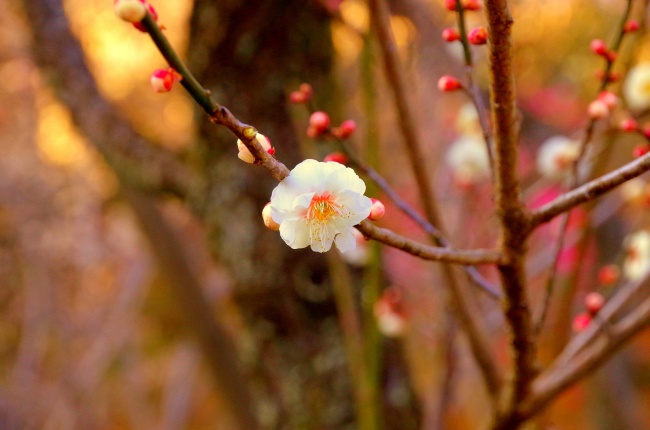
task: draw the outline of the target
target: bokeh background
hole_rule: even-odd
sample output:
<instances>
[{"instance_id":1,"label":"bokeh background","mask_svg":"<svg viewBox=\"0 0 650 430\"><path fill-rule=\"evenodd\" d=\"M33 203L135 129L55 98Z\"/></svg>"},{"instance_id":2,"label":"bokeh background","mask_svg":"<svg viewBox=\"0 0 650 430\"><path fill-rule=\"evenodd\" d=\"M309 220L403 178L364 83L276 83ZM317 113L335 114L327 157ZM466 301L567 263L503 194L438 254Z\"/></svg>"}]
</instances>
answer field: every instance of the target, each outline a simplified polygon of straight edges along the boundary
<instances>
[{"instance_id":1,"label":"bokeh background","mask_svg":"<svg viewBox=\"0 0 650 430\"><path fill-rule=\"evenodd\" d=\"M479 429L487 426L489 404L478 372L448 304L438 266L375 244L362 243L365 254L351 264L333 251L327 256L287 249L277 234L263 229L260 212L275 185L268 175L237 160L235 139L208 122L178 85L169 94L154 94L149 85L150 73L166 64L147 36L114 16L110 0L64 0L65 12L103 97L112 103L136 133L192 166L205 180L198 196L180 198L156 192L156 206L181 242L179 253L188 256L213 315L234 340L259 417L268 429L356 429L355 380L350 375L350 348L341 322L346 312L335 286L345 284L360 322L365 348L361 353L369 370L379 429ZM35 46L20 1L0 0L0 83L0 429L235 429L187 317L166 279L112 168L88 141L33 60L33 49L68 50L74 46ZM153 0L166 34L205 86L240 118L269 136L278 150L277 157L291 167L305 157L319 158L336 148L335 143L310 140L305 133L309 111L288 101L288 94L307 81L315 90L314 107L328 111L335 123L354 118L359 127L351 141L403 197L419 208L416 188L404 151L376 45L369 34L368 13L365 1L187 1ZM592 38L614 39L626 1L544 1L512 1L517 89L522 122L521 171L527 202L535 206L561 190L561 184L539 178L535 168L535 151L545 139L556 134L577 137L587 122L586 107L597 93L602 60L588 49ZM463 75L461 50L441 40L440 31L456 23L440 0L391 1L391 24L408 77L407 83L448 236L457 247L494 247L497 234L489 183L459 184L445 154L463 132L459 117L468 100L462 93L441 94L435 86L441 74ZM570 390L529 427L543 429L640 429L650 427L650 366L647 358L649 335L641 336L596 374ZM595 207L594 237L581 253L569 247L560 269L560 289L540 341L541 362L547 364L571 335L571 319L580 309L580 297L597 287L596 268L621 258L625 234L648 223L640 208L627 208L615 193ZM540 300L557 225L551 224L532 237L529 262L530 294L534 305ZM599 126L596 139L615 139L610 168L630 159L636 139L611 131L623 111ZM622 73L636 63L650 60L650 45L643 30L625 40L618 65ZM508 366L507 342L498 306L480 296L499 361ZM380 300L389 300L405 327L391 337L379 331L374 310ZM388 214L379 224L425 242L426 236L387 201ZM474 47L474 76L487 100L486 47ZM634 2L633 15L643 22L647 2ZM486 25L482 12L468 14L469 26ZM480 268L487 280L498 282L491 268ZM368 194L382 197L371 184Z\"/></svg>"}]
</instances>

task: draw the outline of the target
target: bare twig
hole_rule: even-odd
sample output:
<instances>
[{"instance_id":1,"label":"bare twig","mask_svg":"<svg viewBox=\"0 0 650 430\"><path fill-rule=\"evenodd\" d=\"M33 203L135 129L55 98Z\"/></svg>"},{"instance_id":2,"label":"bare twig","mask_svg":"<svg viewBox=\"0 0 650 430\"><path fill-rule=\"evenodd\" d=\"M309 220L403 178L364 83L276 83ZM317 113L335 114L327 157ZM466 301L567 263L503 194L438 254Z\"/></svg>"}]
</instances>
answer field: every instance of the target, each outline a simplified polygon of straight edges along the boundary
<instances>
[{"instance_id":1,"label":"bare twig","mask_svg":"<svg viewBox=\"0 0 650 430\"><path fill-rule=\"evenodd\" d=\"M529 305L525 287L526 281L523 261L526 239L529 232L529 220L520 198L520 188L517 176L517 140L515 96L511 40L511 27L513 23L506 0L486 0L485 5L489 26L490 48L490 81L495 143L495 159L496 199L497 213L502 229L502 249L504 253L504 261L498 267L505 297L503 304L504 312L511 334L511 347L514 358L514 375L510 397L495 424L495 429L513 428L517 421L515 416L511 414L520 402L527 397L531 383L537 372L536 365L536 351Z\"/></svg>"},{"instance_id":2,"label":"bare twig","mask_svg":"<svg viewBox=\"0 0 650 430\"><path fill-rule=\"evenodd\" d=\"M569 210L574 207L594 199L612 190L623 183L640 175L650 170L650 154L646 154L609 173L591 181L562 195L551 202L531 212L530 227L534 228L544 223L549 221L558 215Z\"/></svg>"}]
</instances>

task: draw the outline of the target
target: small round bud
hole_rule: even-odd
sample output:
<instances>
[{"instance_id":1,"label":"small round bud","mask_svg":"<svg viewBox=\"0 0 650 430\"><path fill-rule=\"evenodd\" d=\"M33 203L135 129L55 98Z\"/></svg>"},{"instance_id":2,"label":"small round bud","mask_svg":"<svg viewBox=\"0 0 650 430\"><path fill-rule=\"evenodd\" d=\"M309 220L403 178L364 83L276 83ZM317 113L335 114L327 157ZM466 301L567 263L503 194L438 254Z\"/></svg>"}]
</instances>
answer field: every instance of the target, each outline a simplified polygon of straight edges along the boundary
<instances>
[{"instance_id":1,"label":"small round bud","mask_svg":"<svg viewBox=\"0 0 650 430\"><path fill-rule=\"evenodd\" d=\"M590 46L591 51L596 54L602 56L606 56L608 52L607 46L605 44L602 40L598 39L595 39L591 41Z\"/></svg>"},{"instance_id":2,"label":"small round bud","mask_svg":"<svg viewBox=\"0 0 650 430\"><path fill-rule=\"evenodd\" d=\"M299 91L304 94L308 101L309 100L310 100L313 95L313 89L311 85L307 83L302 83L299 87Z\"/></svg>"},{"instance_id":3,"label":"small round bud","mask_svg":"<svg viewBox=\"0 0 650 430\"><path fill-rule=\"evenodd\" d=\"M140 2L144 4L147 7L148 11L151 15L154 22L157 22L158 18L158 15L154 7L148 3L144 0L140 0ZM142 32L146 32L146 30L142 24L141 22L136 22L132 24L135 28Z\"/></svg>"},{"instance_id":4,"label":"small round bud","mask_svg":"<svg viewBox=\"0 0 650 430\"><path fill-rule=\"evenodd\" d=\"M585 296L584 303L587 310L589 314L593 316L598 313L605 303L605 299L603 295L597 292L591 292Z\"/></svg>"},{"instance_id":5,"label":"small round bud","mask_svg":"<svg viewBox=\"0 0 650 430\"><path fill-rule=\"evenodd\" d=\"M385 207L383 203L379 200L374 198L371 198L371 200L372 204L370 213L368 217L369 220L376 221L382 218L385 214Z\"/></svg>"},{"instance_id":6,"label":"small round bud","mask_svg":"<svg viewBox=\"0 0 650 430\"><path fill-rule=\"evenodd\" d=\"M269 201L264 207L262 212L262 216L265 226L269 229L275 231L279 231L281 225L274 221L271 215L271 204Z\"/></svg>"},{"instance_id":7,"label":"small round bud","mask_svg":"<svg viewBox=\"0 0 650 430\"><path fill-rule=\"evenodd\" d=\"M457 90L462 88L462 84L454 77L450 75L444 75L439 79L438 84L438 90L445 92L449 92Z\"/></svg>"},{"instance_id":8,"label":"small round bud","mask_svg":"<svg viewBox=\"0 0 650 430\"><path fill-rule=\"evenodd\" d=\"M633 154L634 158L638 158L650 152L650 145L645 143L635 146L633 150Z\"/></svg>"},{"instance_id":9,"label":"small round bud","mask_svg":"<svg viewBox=\"0 0 650 430\"><path fill-rule=\"evenodd\" d=\"M606 60L609 62L614 62L616 59L618 55L615 51L608 51L605 56Z\"/></svg>"},{"instance_id":10,"label":"small round bud","mask_svg":"<svg viewBox=\"0 0 650 430\"><path fill-rule=\"evenodd\" d=\"M348 158L344 153L340 152L332 152L324 157L323 161L326 162L330 162L330 161L339 163L340 164L347 165L348 161Z\"/></svg>"},{"instance_id":11,"label":"small round bud","mask_svg":"<svg viewBox=\"0 0 650 430\"><path fill-rule=\"evenodd\" d=\"M620 277L620 270L617 266L613 264L609 264L604 266L600 268L597 275L598 281L600 285L605 286L611 285L618 281Z\"/></svg>"},{"instance_id":12,"label":"small round bud","mask_svg":"<svg viewBox=\"0 0 650 430\"><path fill-rule=\"evenodd\" d=\"M172 88L176 78L174 71L170 68L165 69L158 69L154 71L150 79L151 85L154 91L160 93L169 92Z\"/></svg>"},{"instance_id":13,"label":"small round bud","mask_svg":"<svg viewBox=\"0 0 650 430\"><path fill-rule=\"evenodd\" d=\"M294 91L290 93L289 99L291 103L297 104L301 104L306 102L307 100L304 93L303 93L299 91Z\"/></svg>"},{"instance_id":14,"label":"small round bud","mask_svg":"<svg viewBox=\"0 0 650 430\"><path fill-rule=\"evenodd\" d=\"M613 93L609 91L601 91L598 96L597 99L605 103L610 110L615 108L618 104L619 100L617 96Z\"/></svg>"},{"instance_id":15,"label":"small round bud","mask_svg":"<svg viewBox=\"0 0 650 430\"><path fill-rule=\"evenodd\" d=\"M345 139L351 136L356 130L357 126L355 120L347 120L342 122L340 126L333 129L332 134L341 139Z\"/></svg>"},{"instance_id":16,"label":"small round bud","mask_svg":"<svg viewBox=\"0 0 650 430\"><path fill-rule=\"evenodd\" d=\"M238 158L247 163L252 164L255 162L255 158L253 155L243 142L239 138L237 141L237 146L239 151ZM272 155L276 152L275 151L271 144L270 140L265 136L258 132L254 137L261 146L263 150Z\"/></svg>"},{"instance_id":17,"label":"small round bud","mask_svg":"<svg viewBox=\"0 0 650 430\"><path fill-rule=\"evenodd\" d=\"M444 41L451 42L456 41L460 39L460 35L458 31L454 28L447 28L442 31L442 37Z\"/></svg>"},{"instance_id":18,"label":"small round bud","mask_svg":"<svg viewBox=\"0 0 650 430\"><path fill-rule=\"evenodd\" d=\"M632 33L638 31L640 27L640 25L638 21L632 19L627 21L624 25L623 30L626 33Z\"/></svg>"},{"instance_id":19,"label":"small round bud","mask_svg":"<svg viewBox=\"0 0 650 430\"><path fill-rule=\"evenodd\" d=\"M600 100L594 100L589 104L588 109L589 116L594 119L602 119L608 116L610 112L609 108L606 103Z\"/></svg>"},{"instance_id":20,"label":"small round bud","mask_svg":"<svg viewBox=\"0 0 650 430\"><path fill-rule=\"evenodd\" d=\"M143 3L138 0L116 0L114 3L114 11L117 16L123 20L130 23L134 23L139 22L145 17L147 12L146 7Z\"/></svg>"},{"instance_id":21,"label":"small round bud","mask_svg":"<svg viewBox=\"0 0 650 430\"><path fill-rule=\"evenodd\" d=\"M321 134L325 132L329 129L331 121L329 115L325 112L321 111L317 111L312 113L309 119L309 125L313 128L317 135Z\"/></svg>"},{"instance_id":22,"label":"small round bud","mask_svg":"<svg viewBox=\"0 0 650 430\"><path fill-rule=\"evenodd\" d=\"M478 0L464 0L462 3L464 9L470 11L477 11L481 9L481 2Z\"/></svg>"},{"instance_id":23,"label":"small round bud","mask_svg":"<svg viewBox=\"0 0 650 430\"><path fill-rule=\"evenodd\" d=\"M456 11L456 8L457 0L445 0L445 8L450 11Z\"/></svg>"},{"instance_id":24,"label":"small round bud","mask_svg":"<svg viewBox=\"0 0 650 430\"><path fill-rule=\"evenodd\" d=\"M477 27L469 32L468 36L468 40L471 44L476 45L483 45L487 42L488 34L487 30L483 27Z\"/></svg>"},{"instance_id":25,"label":"small round bud","mask_svg":"<svg viewBox=\"0 0 650 430\"><path fill-rule=\"evenodd\" d=\"M591 321L591 316L586 313L581 313L574 318L572 325L574 331L576 332L580 332L587 328L589 325Z\"/></svg>"},{"instance_id":26,"label":"small round bud","mask_svg":"<svg viewBox=\"0 0 650 430\"><path fill-rule=\"evenodd\" d=\"M633 118L627 118L622 120L620 124L620 128L622 131L629 132L633 132L638 131L639 127L638 122Z\"/></svg>"}]
</instances>

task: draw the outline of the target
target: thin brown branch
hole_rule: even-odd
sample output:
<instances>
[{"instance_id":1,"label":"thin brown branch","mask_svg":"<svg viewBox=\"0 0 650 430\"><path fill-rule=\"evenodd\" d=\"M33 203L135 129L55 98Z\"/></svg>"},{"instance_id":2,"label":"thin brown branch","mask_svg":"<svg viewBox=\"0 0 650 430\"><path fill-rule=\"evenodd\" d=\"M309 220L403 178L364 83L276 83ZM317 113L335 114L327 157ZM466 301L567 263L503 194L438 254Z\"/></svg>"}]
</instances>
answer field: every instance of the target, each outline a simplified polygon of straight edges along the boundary
<instances>
[{"instance_id":1,"label":"thin brown branch","mask_svg":"<svg viewBox=\"0 0 650 430\"><path fill-rule=\"evenodd\" d=\"M512 418L510 414L529 393L531 383L537 372L536 365L536 352L529 303L526 293L525 271L523 261L526 239L529 232L528 217L520 198L520 187L517 175L518 170L517 135L517 115L515 103L514 74L512 57L511 34L512 19L506 0L486 0L485 5L489 26L490 48L490 81L495 143L495 169L497 214L502 228L502 246L505 262L498 266L505 297L503 304L504 312L511 334L511 347L514 358L514 375L509 399L495 424L495 428L503 429L510 428Z\"/></svg>"},{"instance_id":2,"label":"thin brown branch","mask_svg":"<svg viewBox=\"0 0 650 430\"><path fill-rule=\"evenodd\" d=\"M650 170L650 154L646 154L609 173L591 181L562 195L551 202L531 212L530 227L534 228L544 223L549 221L558 215L569 210L574 207L599 197L627 181L636 177Z\"/></svg>"},{"instance_id":3,"label":"thin brown branch","mask_svg":"<svg viewBox=\"0 0 650 430\"><path fill-rule=\"evenodd\" d=\"M401 250L424 259L465 265L496 264L502 260L500 252L496 250L485 249L467 250L460 250L448 248L425 245L418 242L399 235L387 229L374 226L371 222L364 220L357 227L365 236L374 240Z\"/></svg>"}]
</instances>

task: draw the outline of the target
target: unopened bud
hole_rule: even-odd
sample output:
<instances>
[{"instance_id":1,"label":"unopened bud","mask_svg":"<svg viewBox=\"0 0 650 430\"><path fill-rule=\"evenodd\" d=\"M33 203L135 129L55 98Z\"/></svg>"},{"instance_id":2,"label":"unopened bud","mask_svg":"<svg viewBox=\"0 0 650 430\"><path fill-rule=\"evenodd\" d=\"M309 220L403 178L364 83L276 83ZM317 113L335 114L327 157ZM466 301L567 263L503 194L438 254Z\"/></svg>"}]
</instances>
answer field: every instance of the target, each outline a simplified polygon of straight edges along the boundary
<instances>
[{"instance_id":1,"label":"unopened bud","mask_svg":"<svg viewBox=\"0 0 650 430\"><path fill-rule=\"evenodd\" d=\"M139 22L145 17L147 12L146 7L140 0L116 0L114 3L114 11L117 16L123 20L130 23L134 23Z\"/></svg>"},{"instance_id":2,"label":"unopened bud","mask_svg":"<svg viewBox=\"0 0 650 430\"><path fill-rule=\"evenodd\" d=\"M591 316L586 313L584 313L577 315L574 319L572 325L574 331L576 332L580 332L587 328L589 325L591 321Z\"/></svg>"},{"instance_id":3,"label":"unopened bud","mask_svg":"<svg viewBox=\"0 0 650 430\"><path fill-rule=\"evenodd\" d=\"M462 4L465 10L472 11L476 11L480 10L481 6L481 2L478 0L463 0Z\"/></svg>"},{"instance_id":4,"label":"unopened bud","mask_svg":"<svg viewBox=\"0 0 650 430\"><path fill-rule=\"evenodd\" d=\"M309 125L313 128L317 135L321 134L325 132L329 129L330 125L330 119L329 115L325 112L321 111L317 111L312 113L309 120Z\"/></svg>"},{"instance_id":5,"label":"unopened bud","mask_svg":"<svg viewBox=\"0 0 650 430\"><path fill-rule=\"evenodd\" d=\"M148 3L144 0L140 0L140 2L144 4L151 15L154 22L157 22L158 18L158 15L154 7ZM132 24L135 28L142 32L146 32L146 30L142 24L141 22L136 22Z\"/></svg>"},{"instance_id":6,"label":"unopened bud","mask_svg":"<svg viewBox=\"0 0 650 430\"><path fill-rule=\"evenodd\" d=\"M597 99L605 103L610 110L615 108L617 106L619 101L618 96L613 93L609 91L601 91L598 96Z\"/></svg>"},{"instance_id":7,"label":"unopened bud","mask_svg":"<svg viewBox=\"0 0 650 430\"><path fill-rule=\"evenodd\" d=\"M588 109L589 116L594 119L602 119L608 116L610 112L609 108L606 103L600 100L594 100L589 104Z\"/></svg>"},{"instance_id":8,"label":"unopened bud","mask_svg":"<svg viewBox=\"0 0 650 430\"><path fill-rule=\"evenodd\" d=\"M613 264L609 264L599 269L597 277L600 285L605 286L611 285L618 281L620 277L620 270L617 266Z\"/></svg>"},{"instance_id":9,"label":"unopened bud","mask_svg":"<svg viewBox=\"0 0 650 430\"><path fill-rule=\"evenodd\" d=\"M646 144L641 144L636 146L635 146L633 150L633 154L634 158L638 158L650 152L650 145Z\"/></svg>"},{"instance_id":10,"label":"unopened bud","mask_svg":"<svg viewBox=\"0 0 650 430\"><path fill-rule=\"evenodd\" d=\"M332 134L341 139L345 139L351 136L356 130L357 126L355 120L347 120L342 122L340 126L333 129Z\"/></svg>"},{"instance_id":11,"label":"unopened bud","mask_svg":"<svg viewBox=\"0 0 650 430\"><path fill-rule=\"evenodd\" d=\"M348 158L344 153L340 152L332 152L324 157L323 161L326 162L330 162L330 161L339 163L340 164L347 165L348 161Z\"/></svg>"},{"instance_id":12,"label":"unopened bud","mask_svg":"<svg viewBox=\"0 0 650 430\"><path fill-rule=\"evenodd\" d=\"M241 160L252 165L255 161L255 157L253 155L243 142L239 138L237 141L237 146L239 151L238 156ZM270 140L265 136L260 133L255 134L255 138L261 146L263 150L272 155L275 151L271 144Z\"/></svg>"},{"instance_id":13,"label":"unopened bud","mask_svg":"<svg viewBox=\"0 0 650 430\"><path fill-rule=\"evenodd\" d=\"M371 221L376 221L382 218L385 214L385 207L383 203L379 200L374 198L371 198L371 200L372 204L370 213L368 217L368 219L373 220Z\"/></svg>"},{"instance_id":14,"label":"unopened bud","mask_svg":"<svg viewBox=\"0 0 650 430\"><path fill-rule=\"evenodd\" d=\"M635 119L631 118L627 118L622 120L620 124L620 128L622 131L629 132L633 132L638 130L639 128L638 122Z\"/></svg>"},{"instance_id":15,"label":"unopened bud","mask_svg":"<svg viewBox=\"0 0 650 430\"><path fill-rule=\"evenodd\" d=\"M596 54L602 56L606 56L608 52L607 46L606 45L602 40L598 39L595 39L591 41L590 46L591 51Z\"/></svg>"},{"instance_id":16,"label":"unopened bud","mask_svg":"<svg viewBox=\"0 0 650 430\"><path fill-rule=\"evenodd\" d=\"M482 45L486 43L488 38L488 34L487 30L483 27L477 27L469 32L468 36L468 40L471 44L476 45Z\"/></svg>"},{"instance_id":17,"label":"unopened bud","mask_svg":"<svg viewBox=\"0 0 650 430\"><path fill-rule=\"evenodd\" d=\"M439 79L438 84L438 90L445 92L449 92L457 90L462 88L462 84L454 77L450 75L444 75Z\"/></svg>"},{"instance_id":18,"label":"unopened bud","mask_svg":"<svg viewBox=\"0 0 650 430\"><path fill-rule=\"evenodd\" d=\"M626 33L630 33L635 32L639 30L640 26L639 22L635 20L629 20L624 24L623 31Z\"/></svg>"},{"instance_id":19,"label":"unopened bud","mask_svg":"<svg viewBox=\"0 0 650 430\"><path fill-rule=\"evenodd\" d=\"M454 28L447 28L442 31L442 37L444 41L451 42L456 41L460 39L460 35L458 31Z\"/></svg>"},{"instance_id":20,"label":"unopened bud","mask_svg":"<svg viewBox=\"0 0 650 430\"><path fill-rule=\"evenodd\" d=\"M445 8L450 11L456 11L456 8L457 0L445 0Z\"/></svg>"},{"instance_id":21,"label":"unopened bud","mask_svg":"<svg viewBox=\"0 0 650 430\"><path fill-rule=\"evenodd\" d=\"M275 231L279 231L281 225L274 221L271 215L271 204L269 201L264 207L262 212L262 216L265 226L269 229Z\"/></svg>"},{"instance_id":22,"label":"unopened bud","mask_svg":"<svg viewBox=\"0 0 650 430\"><path fill-rule=\"evenodd\" d=\"M171 90L176 79L176 76L172 68L168 68L166 69L158 69L154 71L150 79L151 85L154 91L159 93L168 92Z\"/></svg>"},{"instance_id":23,"label":"unopened bud","mask_svg":"<svg viewBox=\"0 0 650 430\"><path fill-rule=\"evenodd\" d=\"M605 303L605 299L603 295L597 292L593 292L586 295L584 301L585 307L590 315L594 315L598 313Z\"/></svg>"}]
</instances>

